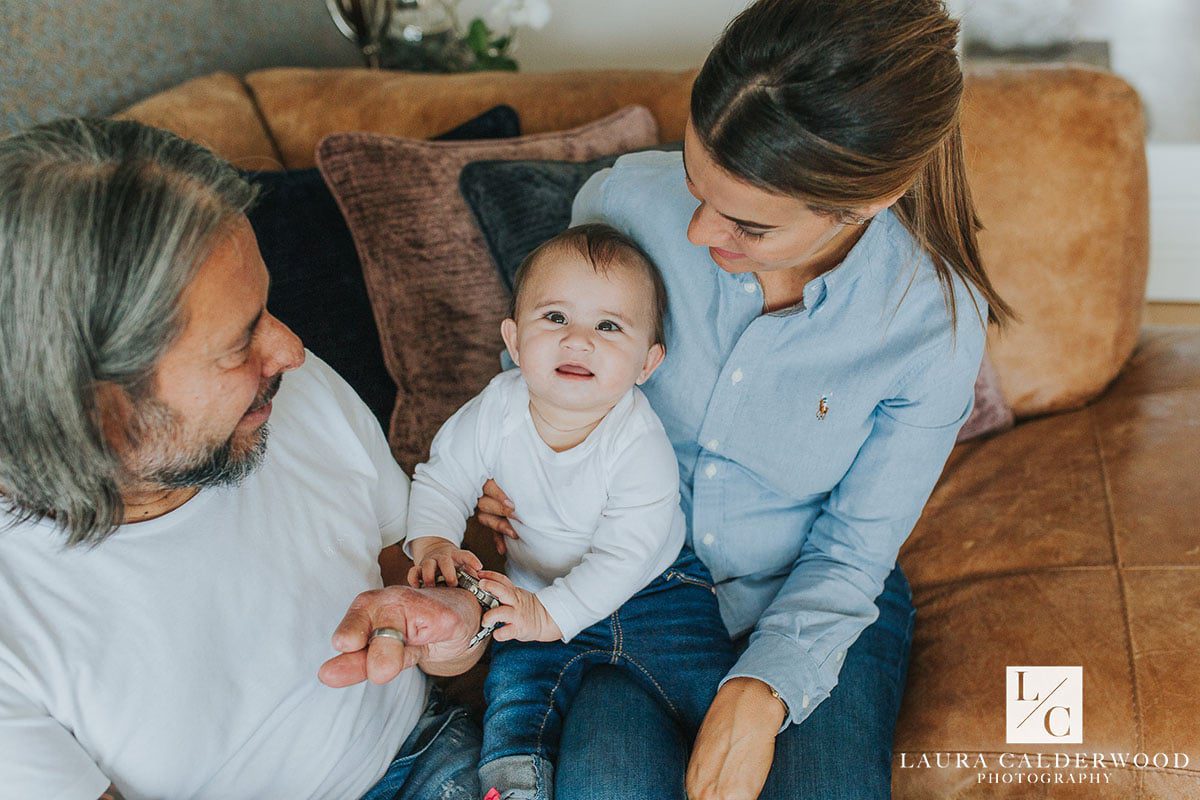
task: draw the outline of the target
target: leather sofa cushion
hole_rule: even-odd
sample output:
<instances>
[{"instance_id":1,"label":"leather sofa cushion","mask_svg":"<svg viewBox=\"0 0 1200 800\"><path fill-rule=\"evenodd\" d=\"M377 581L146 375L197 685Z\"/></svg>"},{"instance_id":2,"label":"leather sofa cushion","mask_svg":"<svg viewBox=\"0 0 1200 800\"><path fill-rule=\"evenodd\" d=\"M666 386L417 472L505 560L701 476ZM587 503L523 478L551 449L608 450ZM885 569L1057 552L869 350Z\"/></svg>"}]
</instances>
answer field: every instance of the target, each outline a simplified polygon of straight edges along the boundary
<instances>
[{"instance_id":1,"label":"leather sofa cushion","mask_svg":"<svg viewBox=\"0 0 1200 800\"><path fill-rule=\"evenodd\" d=\"M1131 360L1108 393L1084 409L1019 424L1011 433L957 447L900 559L912 584L918 613L906 695L896 734L894 789L897 797L1017 796L1016 785L977 786L975 770L901 768L924 752L985 752L995 761L1000 752L1190 753L1192 771L1108 769L1109 784L1076 789L1057 785L1045 796L1103 798L1200 796L1195 759L1200 750L1199 706L1193 688L1200 684L1199 584L1194 580L1200 565L1200 482L1195 481L1196 443L1195 409L1200 406L1200 329L1146 329ZM1084 666L1083 745L1018 745L1005 743L1005 666L1030 664Z\"/></svg>"},{"instance_id":2,"label":"leather sofa cushion","mask_svg":"<svg viewBox=\"0 0 1200 800\"><path fill-rule=\"evenodd\" d=\"M662 142L682 139L694 71L667 72L622 70L537 73L484 72L445 75L352 69L318 69L284 68L251 72L245 80L253 94L289 168L312 166L318 140L337 131L365 131L423 139L452 127L494 105L507 103L517 111L525 134L560 131L580 126L632 104L648 107L657 121Z\"/></svg>"},{"instance_id":3,"label":"leather sofa cushion","mask_svg":"<svg viewBox=\"0 0 1200 800\"><path fill-rule=\"evenodd\" d=\"M170 131L203 144L241 169L250 170L277 170L283 168L283 161L263 123L255 103L242 81L232 74L220 72L191 80L143 100L115 115L119 119L129 119Z\"/></svg>"},{"instance_id":4,"label":"leather sofa cushion","mask_svg":"<svg viewBox=\"0 0 1200 800\"><path fill-rule=\"evenodd\" d=\"M963 132L971 184L985 228L980 237L985 263L999 291L1021 315L1021 322L1004 333L992 329L988 346L1011 405L1021 417L1079 407L1100 394L1116 375L1138 341L1148 265L1148 188L1141 103L1132 87L1110 73L1079 67L1054 69L997 69L973 74L964 99Z\"/></svg>"}]
</instances>

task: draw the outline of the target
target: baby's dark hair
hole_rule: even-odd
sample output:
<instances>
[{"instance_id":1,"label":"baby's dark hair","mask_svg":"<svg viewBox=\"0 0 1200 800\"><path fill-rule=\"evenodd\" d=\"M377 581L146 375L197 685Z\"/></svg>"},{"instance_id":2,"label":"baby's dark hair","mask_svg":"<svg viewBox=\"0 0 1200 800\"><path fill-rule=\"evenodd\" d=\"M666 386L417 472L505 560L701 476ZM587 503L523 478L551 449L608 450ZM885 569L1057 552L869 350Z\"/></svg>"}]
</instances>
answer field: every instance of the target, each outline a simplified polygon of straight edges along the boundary
<instances>
[{"instance_id":1,"label":"baby's dark hair","mask_svg":"<svg viewBox=\"0 0 1200 800\"><path fill-rule=\"evenodd\" d=\"M534 249L519 265L514 276L509 315L515 319L521 293L532 266L549 254L571 248L587 259L597 272L603 274L614 268L632 268L641 272L651 284L653 291L651 306L654 337L653 343L665 346L664 320L667 308L667 292L660 273L648 254L631 238L609 225L601 223L588 223L569 228Z\"/></svg>"}]
</instances>

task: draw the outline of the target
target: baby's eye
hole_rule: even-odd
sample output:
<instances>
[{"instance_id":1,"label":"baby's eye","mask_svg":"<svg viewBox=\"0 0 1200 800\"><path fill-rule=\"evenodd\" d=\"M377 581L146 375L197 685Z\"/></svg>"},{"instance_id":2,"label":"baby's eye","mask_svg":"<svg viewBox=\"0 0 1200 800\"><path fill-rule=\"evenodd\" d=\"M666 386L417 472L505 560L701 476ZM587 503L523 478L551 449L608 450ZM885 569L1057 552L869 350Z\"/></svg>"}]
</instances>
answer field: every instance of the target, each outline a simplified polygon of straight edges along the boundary
<instances>
[{"instance_id":1,"label":"baby's eye","mask_svg":"<svg viewBox=\"0 0 1200 800\"><path fill-rule=\"evenodd\" d=\"M605 332L619 332L622 330L619 325L612 321L608 320L602 320L597 325L597 330Z\"/></svg>"},{"instance_id":2,"label":"baby's eye","mask_svg":"<svg viewBox=\"0 0 1200 800\"><path fill-rule=\"evenodd\" d=\"M563 313L555 311L545 313L544 318L555 324L566 324L567 319Z\"/></svg>"}]
</instances>

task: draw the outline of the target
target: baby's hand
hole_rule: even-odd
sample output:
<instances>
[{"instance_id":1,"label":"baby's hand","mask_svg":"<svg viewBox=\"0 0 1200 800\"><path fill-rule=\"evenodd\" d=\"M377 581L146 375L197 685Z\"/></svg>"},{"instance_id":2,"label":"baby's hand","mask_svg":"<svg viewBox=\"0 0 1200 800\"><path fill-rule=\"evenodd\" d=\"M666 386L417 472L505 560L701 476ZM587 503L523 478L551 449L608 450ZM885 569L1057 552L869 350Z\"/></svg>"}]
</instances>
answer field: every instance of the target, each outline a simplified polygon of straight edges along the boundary
<instances>
[{"instance_id":1,"label":"baby's hand","mask_svg":"<svg viewBox=\"0 0 1200 800\"><path fill-rule=\"evenodd\" d=\"M456 567L461 566L465 571L474 576L482 569L482 563L472 552L456 547L451 541L438 537L419 537L411 543L414 565L409 571L407 578L409 585L415 588L434 586L439 571L444 578L447 585L453 587L457 585Z\"/></svg>"},{"instance_id":2,"label":"baby's hand","mask_svg":"<svg viewBox=\"0 0 1200 800\"><path fill-rule=\"evenodd\" d=\"M503 623L502 627L497 628L492 636L498 641L512 640L549 642L562 640L562 632L534 593L517 587L503 574L484 570L479 573L480 587L494 596L503 604L486 612L481 621L481 625L486 627L495 623Z\"/></svg>"}]
</instances>

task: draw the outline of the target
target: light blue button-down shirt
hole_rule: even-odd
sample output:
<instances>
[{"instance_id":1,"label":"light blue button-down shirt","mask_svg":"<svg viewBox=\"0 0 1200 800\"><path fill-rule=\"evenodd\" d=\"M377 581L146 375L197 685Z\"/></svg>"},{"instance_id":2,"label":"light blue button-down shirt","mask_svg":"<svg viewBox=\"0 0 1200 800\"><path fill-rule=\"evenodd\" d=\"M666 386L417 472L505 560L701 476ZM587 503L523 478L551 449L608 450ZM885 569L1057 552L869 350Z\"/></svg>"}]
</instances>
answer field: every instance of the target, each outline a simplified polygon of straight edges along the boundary
<instances>
[{"instance_id":1,"label":"light blue button-down shirt","mask_svg":"<svg viewBox=\"0 0 1200 800\"><path fill-rule=\"evenodd\" d=\"M685 187L681 153L650 152L625 156L590 179L575 199L572 224L602 220L629 234L646 249L663 274L669 296L666 361L642 388L664 424L678 458L689 542L714 575L723 619L734 637L752 630L747 648L726 679L747 675L768 682L786 701L793 723L800 723L835 687L845 651L877 616L875 602L940 473L970 408L985 341L983 298L956 282L958 329L952 332L944 295L930 260L889 210L876 217L841 265L807 284L800 306L764 314L761 288L754 274L733 275L715 266L706 248L689 244L685 229L698 204Z\"/></svg>"}]
</instances>

